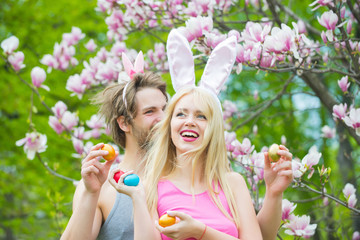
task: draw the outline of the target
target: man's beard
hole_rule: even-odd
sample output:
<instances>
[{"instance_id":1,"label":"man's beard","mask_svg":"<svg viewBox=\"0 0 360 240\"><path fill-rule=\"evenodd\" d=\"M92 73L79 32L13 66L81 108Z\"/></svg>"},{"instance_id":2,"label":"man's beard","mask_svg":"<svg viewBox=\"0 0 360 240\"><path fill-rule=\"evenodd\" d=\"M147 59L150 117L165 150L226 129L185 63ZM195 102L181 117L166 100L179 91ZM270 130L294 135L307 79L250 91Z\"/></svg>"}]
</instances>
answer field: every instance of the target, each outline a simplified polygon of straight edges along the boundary
<instances>
[{"instance_id":1,"label":"man's beard","mask_svg":"<svg viewBox=\"0 0 360 240\"><path fill-rule=\"evenodd\" d=\"M144 151L148 150L150 144L149 144L151 136L150 135L151 129L147 130L147 129L140 128L136 126L133 126L133 136L135 137L139 147L141 148L139 149Z\"/></svg>"}]
</instances>

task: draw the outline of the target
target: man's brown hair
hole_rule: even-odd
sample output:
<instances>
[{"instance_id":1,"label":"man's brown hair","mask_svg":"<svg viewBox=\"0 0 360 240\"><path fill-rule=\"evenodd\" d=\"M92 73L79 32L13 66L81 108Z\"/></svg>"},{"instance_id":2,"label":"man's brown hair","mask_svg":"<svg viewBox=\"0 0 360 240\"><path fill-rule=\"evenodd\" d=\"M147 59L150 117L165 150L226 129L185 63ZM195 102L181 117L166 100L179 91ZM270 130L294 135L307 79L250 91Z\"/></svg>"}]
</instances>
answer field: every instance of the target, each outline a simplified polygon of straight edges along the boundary
<instances>
[{"instance_id":1,"label":"man's brown hair","mask_svg":"<svg viewBox=\"0 0 360 240\"><path fill-rule=\"evenodd\" d=\"M125 123L132 125L133 121L137 114L137 104L135 98L137 92L145 88L155 88L160 90L168 100L166 92L166 84L159 75L151 72L139 73L135 74L126 89L125 96L127 102L126 107L123 98L123 91L126 83L115 83L107 87L102 91L94 96L92 100L93 104L99 105L99 112L100 116L105 118L106 123L111 133L114 142L124 148L126 143L125 132L121 130L116 120L121 116L124 116Z\"/></svg>"}]
</instances>

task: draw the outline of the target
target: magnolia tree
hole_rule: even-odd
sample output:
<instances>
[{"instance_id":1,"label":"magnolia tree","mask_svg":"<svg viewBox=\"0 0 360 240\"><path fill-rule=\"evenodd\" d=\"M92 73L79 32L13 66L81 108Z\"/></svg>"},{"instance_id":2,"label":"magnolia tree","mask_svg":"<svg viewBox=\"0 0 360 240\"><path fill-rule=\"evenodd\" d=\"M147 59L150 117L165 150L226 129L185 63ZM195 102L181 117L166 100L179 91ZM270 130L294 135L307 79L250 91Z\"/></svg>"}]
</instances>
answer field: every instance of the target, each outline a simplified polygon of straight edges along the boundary
<instances>
[{"instance_id":1,"label":"magnolia tree","mask_svg":"<svg viewBox=\"0 0 360 240\"><path fill-rule=\"evenodd\" d=\"M165 49L167 34L172 28L178 28L190 43L200 69L215 46L230 36L237 36L237 55L233 73L223 96L223 116L226 128L225 136L229 159L234 169L240 172L247 178L256 210L261 208L264 189L264 152L273 141L288 146L294 156L292 163L294 174L293 185L284 193L282 223L278 235L279 239L326 238L360 239L360 227L357 182L359 175L356 171L359 162L360 126L359 88L360 84L360 44L359 39L360 1L342 0L318 0L308 3L305 12L297 11L296 1L286 1L286 4L276 0L198 0L142 1L98 0L96 11L103 15L108 28L106 44L99 45L74 25L54 46L53 53L41 56L36 66L28 66L20 46L21 41L15 35L1 41L3 59L22 83L39 98L42 106L48 112L48 123L57 135L69 134L74 153L67 157L82 159L102 134L109 135L106 124L95 112L86 119L80 119L77 109L71 109L61 100L50 107L41 95L52 90L45 79L55 71L66 72L76 66L83 65L77 73L69 75L64 87L69 91L63 99L82 102L84 96L95 90L117 81L123 70L121 55L124 51L133 60L139 50L145 51L146 69L167 75L168 67ZM274 126L283 129L281 138L275 139L262 130L270 111L286 100L292 104L310 104L315 99L325 111L322 123L312 129L310 134L301 135L301 140L289 143L294 136L286 136L288 126ZM16 146L22 146L28 159L38 158L47 170L59 177L77 183L78 179L63 175L48 166L41 158L41 153L57 145L53 143L48 146L47 137L40 128L35 128L30 116L30 131L24 134L24 138L16 141ZM128 48L125 42L140 34L157 38L152 49ZM311 135L317 135L324 140L320 143L308 144L306 137L312 140ZM321 150L328 144L334 150L325 157ZM92 56L77 52L78 45L83 45ZM304 213L299 206L309 203L314 207ZM30 76L22 74L24 68L32 68ZM254 139L262 134L262 143ZM341 218L342 212L347 216L346 221ZM38 113L32 107L30 115ZM294 97L301 92L302 99ZM294 115L287 113L283 118ZM238 89L247 92L239 94ZM276 83L276 89L270 87Z\"/></svg>"}]
</instances>

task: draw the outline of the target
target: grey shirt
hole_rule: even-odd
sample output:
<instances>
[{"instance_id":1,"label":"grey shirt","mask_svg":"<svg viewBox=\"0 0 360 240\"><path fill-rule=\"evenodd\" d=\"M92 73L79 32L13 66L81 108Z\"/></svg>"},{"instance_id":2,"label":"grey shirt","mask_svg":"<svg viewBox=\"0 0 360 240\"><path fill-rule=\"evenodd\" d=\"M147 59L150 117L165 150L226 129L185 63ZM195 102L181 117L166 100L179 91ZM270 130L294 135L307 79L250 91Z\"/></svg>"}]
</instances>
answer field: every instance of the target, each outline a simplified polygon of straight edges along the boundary
<instances>
[{"instance_id":1,"label":"grey shirt","mask_svg":"<svg viewBox=\"0 0 360 240\"><path fill-rule=\"evenodd\" d=\"M113 207L109 215L104 223L101 228L97 240L134 240L133 211L133 207L131 198L125 194L121 194L117 192L116 195L116 199Z\"/></svg>"}]
</instances>

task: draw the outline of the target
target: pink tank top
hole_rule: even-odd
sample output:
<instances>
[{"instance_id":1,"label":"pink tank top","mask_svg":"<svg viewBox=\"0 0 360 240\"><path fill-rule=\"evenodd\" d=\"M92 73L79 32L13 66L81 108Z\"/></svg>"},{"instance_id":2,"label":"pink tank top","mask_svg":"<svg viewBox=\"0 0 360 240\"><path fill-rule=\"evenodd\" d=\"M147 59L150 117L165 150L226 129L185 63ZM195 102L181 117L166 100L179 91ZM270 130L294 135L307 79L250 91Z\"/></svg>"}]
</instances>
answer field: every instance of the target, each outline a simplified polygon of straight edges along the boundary
<instances>
[{"instance_id":1,"label":"pink tank top","mask_svg":"<svg viewBox=\"0 0 360 240\"><path fill-rule=\"evenodd\" d=\"M169 180L160 180L158 184L158 203L157 210L160 217L168 211L177 211L185 213L189 215L210 227L227 234L238 238L238 231L235 223L226 217L211 199L210 195L206 192L194 195L188 194L183 192L179 189ZM226 211L231 215L230 210L223 191L221 189L219 196L219 198ZM168 240L172 239L162 234L162 240ZM196 238L188 238L192 240Z\"/></svg>"}]
</instances>

